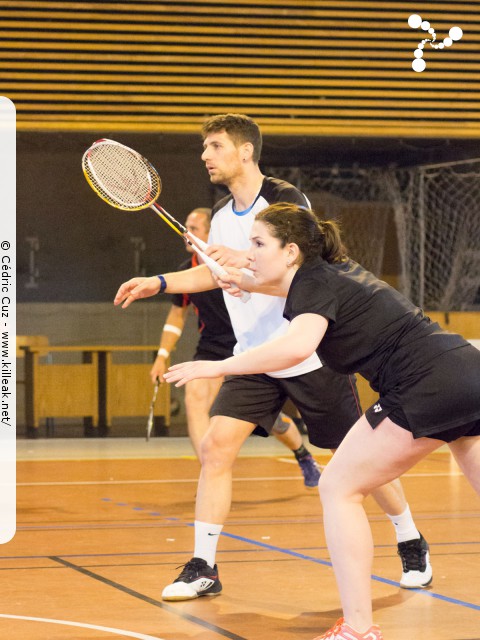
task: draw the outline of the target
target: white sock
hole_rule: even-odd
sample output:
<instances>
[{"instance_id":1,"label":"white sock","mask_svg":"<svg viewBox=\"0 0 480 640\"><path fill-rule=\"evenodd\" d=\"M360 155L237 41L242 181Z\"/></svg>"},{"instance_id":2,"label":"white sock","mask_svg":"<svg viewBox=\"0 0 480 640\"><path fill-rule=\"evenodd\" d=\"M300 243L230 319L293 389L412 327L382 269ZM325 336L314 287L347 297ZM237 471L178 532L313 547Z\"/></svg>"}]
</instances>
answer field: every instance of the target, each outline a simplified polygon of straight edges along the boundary
<instances>
[{"instance_id":1,"label":"white sock","mask_svg":"<svg viewBox=\"0 0 480 640\"><path fill-rule=\"evenodd\" d=\"M407 506L403 513L399 515L392 515L386 514L394 526L395 531L398 543L420 538L420 534L417 529L413 520L408 503Z\"/></svg>"},{"instance_id":2,"label":"white sock","mask_svg":"<svg viewBox=\"0 0 480 640\"><path fill-rule=\"evenodd\" d=\"M194 526L195 528L195 542L194 557L203 558L212 569L215 564L216 549L220 534L224 525L212 524L195 520Z\"/></svg>"}]
</instances>

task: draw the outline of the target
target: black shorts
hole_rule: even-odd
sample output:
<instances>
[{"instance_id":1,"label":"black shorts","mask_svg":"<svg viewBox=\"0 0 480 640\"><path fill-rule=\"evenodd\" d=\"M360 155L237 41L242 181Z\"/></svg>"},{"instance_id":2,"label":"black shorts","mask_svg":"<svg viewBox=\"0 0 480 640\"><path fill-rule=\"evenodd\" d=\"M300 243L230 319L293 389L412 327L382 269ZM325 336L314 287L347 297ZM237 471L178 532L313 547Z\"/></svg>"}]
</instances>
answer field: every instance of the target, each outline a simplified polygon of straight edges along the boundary
<instances>
[{"instance_id":1,"label":"black shorts","mask_svg":"<svg viewBox=\"0 0 480 640\"><path fill-rule=\"evenodd\" d=\"M290 398L299 411L306 425L310 443L318 447L329 449L337 448L349 430L362 414L354 377L339 374L324 366L316 370L303 375L286 378L274 378L265 374L230 376L226 378L211 409L211 416L226 416L249 422L258 425L255 433L265 436L271 432L274 423L286 400Z\"/></svg>"},{"instance_id":2,"label":"black shorts","mask_svg":"<svg viewBox=\"0 0 480 640\"><path fill-rule=\"evenodd\" d=\"M382 403L378 402L367 409L365 413L367 420L374 430L381 422L385 417L389 417L396 425L401 427L406 430L412 432L406 416L401 407L386 408ZM447 443L454 441L459 438L465 436L480 436L480 420L472 421L458 426L422 436L425 437L441 440ZM378 406L382 406L382 412L378 411Z\"/></svg>"},{"instance_id":3,"label":"black shorts","mask_svg":"<svg viewBox=\"0 0 480 640\"><path fill-rule=\"evenodd\" d=\"M221 347L215 345L205 344L201 344L199 343L193 356L193 360L205 360L216 361L223 360L232 356L233 354L233 349L228 351Z\"/></svg>"},{"instance_id":4,"label":"black shorts","mask_svg":"<svg viewBox=\"0 0 480 640\"><path fill-rule=\"evenodd\" d=\"M423 368L412 371L406 382L400 382L388 392L380 394L380 400L365 412L370 425L374 428L387 416L398 425L411 432L415 438L428 437L450 442L464 436L480 436L480 356L480 352L470 344L445 352L424 364Z\"/></svg>"}]
</instances>

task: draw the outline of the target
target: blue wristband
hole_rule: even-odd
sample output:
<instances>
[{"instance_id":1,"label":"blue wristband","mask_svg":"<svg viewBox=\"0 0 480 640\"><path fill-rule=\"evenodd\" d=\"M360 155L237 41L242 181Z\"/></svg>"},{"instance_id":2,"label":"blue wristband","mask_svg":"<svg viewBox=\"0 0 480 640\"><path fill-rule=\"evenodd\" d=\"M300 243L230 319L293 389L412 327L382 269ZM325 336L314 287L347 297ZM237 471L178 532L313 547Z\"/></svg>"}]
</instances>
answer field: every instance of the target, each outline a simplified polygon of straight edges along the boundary
<instances>
[{"instance_id":1,"label":"blue wristband","mask_svg":"<svg viewBox=\"0 0 480 640\"><path fill-rule=\"evenodd\" d=\"M157 277L159 278L160 282L160 288L159 293L164 293L167 287L167 284L165 279L163 275L158 275Z\"/></svg>"}]
</instances>

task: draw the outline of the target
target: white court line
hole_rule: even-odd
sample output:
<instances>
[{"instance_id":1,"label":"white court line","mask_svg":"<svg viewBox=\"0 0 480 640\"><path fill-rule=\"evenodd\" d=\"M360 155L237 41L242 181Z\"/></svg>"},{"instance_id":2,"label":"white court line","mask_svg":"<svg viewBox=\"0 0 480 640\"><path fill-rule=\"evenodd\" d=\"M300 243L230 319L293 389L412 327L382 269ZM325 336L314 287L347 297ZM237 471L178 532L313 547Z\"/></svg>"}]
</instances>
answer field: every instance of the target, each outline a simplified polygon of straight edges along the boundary
<instances>
[{"instance_id":1,"label":"white court line","mask_svg":"<svg viewBox=\"0 0 480 640\"><path fill-rule=\"evenodd\" d=\"M75 486L118 485L166 484L175 483L198 483L198 478L193 479L163 479L141 480L116 480L94 481L74 481L70 482L66 481L37 482L21 483L17 483L17 487L42 486ZM303 477L298 476L262 477L238 478L234 478L232 482L247 482L286 481L303 480ZM402 478L456 477L464 476L463 472L439 472L437 473L412 473L403 474Z\"/></svg>"},{"instance_id":2,"label":"white court line","mask_svg":"<svg viewBox=\"0 0 480 640\"><path fill-rule=\"evenodd\" d=\"M85 623L76 622L44 618L33 617L3 614L0 614L0 618L4 618L49 623L91 629L108 633L113 633L125 637L135 638L138 640L163 640L160 638L134 632L124 630Z\"/></svg>"}]
</instances>

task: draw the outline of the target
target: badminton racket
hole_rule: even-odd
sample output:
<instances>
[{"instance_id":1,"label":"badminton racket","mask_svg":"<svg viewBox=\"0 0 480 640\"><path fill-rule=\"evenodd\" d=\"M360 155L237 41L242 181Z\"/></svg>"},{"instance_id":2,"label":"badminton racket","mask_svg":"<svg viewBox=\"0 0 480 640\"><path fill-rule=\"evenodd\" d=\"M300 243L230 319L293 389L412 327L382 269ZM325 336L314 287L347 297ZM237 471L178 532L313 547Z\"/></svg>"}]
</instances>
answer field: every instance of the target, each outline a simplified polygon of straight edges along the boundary
<instances>
[{"instance_id":1,"label":"badminton racket","mask_svg":"<svg viewBox=\"0 0 480 640\"><path fill-rule=\"evenodd\" d=\"M159 378L157 377L155 382L153 394L148 417L146 433L146 441L149 442L150 438L153 427L154 419L154 412L155 404L159 388L160 382Z\"/></svg>"},{"instance_id":2,"label":"badminton racket","mask_svg":"<svg viewBox=\"0 0 480 640\"><path fill-rule=\"evenodd\" d=\"M98 196L115 208L128 211L138 211L151 207L166 224L185 240L200 257L215 276L223 276L227 273L217 262L204 253L208 245L189 231L161 206L156 201L161 194L162 182L156 170L148 160L132 149L118 142L107 139L100 139L93 143L91 147L87 149L82 158L82 168L87 181ZM249 292L243 292L241 298L245 303L250 297Z\"/></svg>"}]
</instances>

